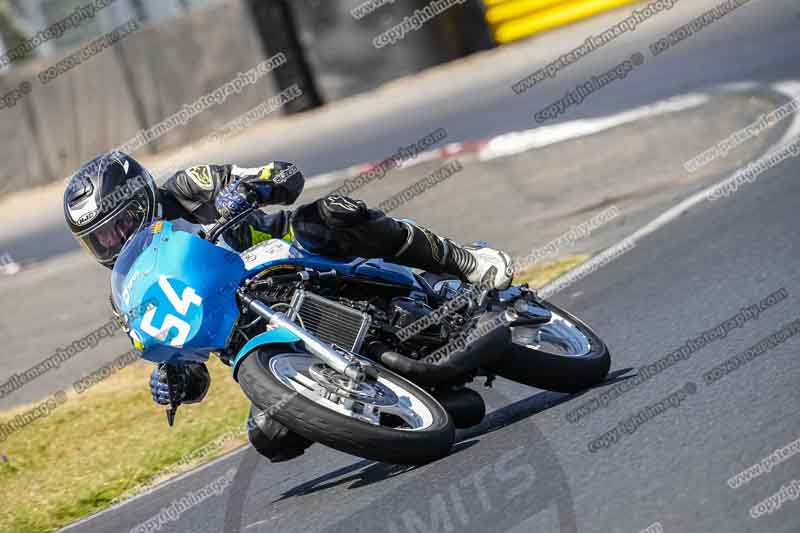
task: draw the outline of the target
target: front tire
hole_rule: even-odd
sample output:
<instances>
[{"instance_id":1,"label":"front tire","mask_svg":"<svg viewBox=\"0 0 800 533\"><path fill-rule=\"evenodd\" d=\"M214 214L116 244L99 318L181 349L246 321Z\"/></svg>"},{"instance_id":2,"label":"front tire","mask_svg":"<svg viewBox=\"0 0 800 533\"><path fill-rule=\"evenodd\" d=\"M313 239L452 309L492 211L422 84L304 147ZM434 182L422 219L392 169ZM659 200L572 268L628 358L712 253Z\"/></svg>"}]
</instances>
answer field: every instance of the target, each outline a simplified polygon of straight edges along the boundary
<instances>
[{"instance_id":1,"label":"front tire","mask_svg":"<svg viewBox=\"0 0 800 533\"><path fill-rule=\"evenodd\" d=\"M240 386L254 405L269 412L270 416L302 437L363 458L395 464L423 464L440 458L448 454L455 439L453 422L445 409L432 397L420 388L396 374L381 368L377 382L370 384L370 388L381 391L383 404L396 399L396 405L380 405L379 424L367 421L368 416L359 417L357 405L350 405L354 410L348 415L343 403L338 404L326 399L314 390L316 384L309 369L320 362L310 354L285 345L258 348L242 362L238 374ZM393 410L403 416L409 405L413 411L411 423L388 412Z\"/></svg>"}]
</instances>

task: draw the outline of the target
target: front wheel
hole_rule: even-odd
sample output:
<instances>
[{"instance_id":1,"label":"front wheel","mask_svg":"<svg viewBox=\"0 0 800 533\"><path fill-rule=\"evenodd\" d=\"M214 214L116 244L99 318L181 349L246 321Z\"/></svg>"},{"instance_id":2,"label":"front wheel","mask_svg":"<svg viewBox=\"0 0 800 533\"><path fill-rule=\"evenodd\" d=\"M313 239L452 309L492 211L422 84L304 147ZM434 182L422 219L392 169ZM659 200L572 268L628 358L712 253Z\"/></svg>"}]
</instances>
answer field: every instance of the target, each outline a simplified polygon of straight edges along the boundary
<instances>
[{"instance_id":1,"label":"front wheel","mask_svg":"<svg viewBox=\"0 0 800 533\"><path fill-rule=\"evenodd\" d=\"M359 457L396 464L423 464L447 455L455 439L454 426L448 413L434 398L412 383L381 367L378 378L351 387L347 379L323 365L312 354L283 345L259 348L242 362L238 374L240 386L252 402L288 428L305 438Z\"/></svg>"},{"instance_id":2,"label":"front wheel","mask_svg":"<svg viewBox=\"0 0 800 533\"><path fill-rule=\"evenodd\" d=\"M492 370L502 377L528 385L548 390L571 393L586 389L603 381L607 375L610 367L610 354L604 342L582 321L564 310L549 302L539 300L527 304L546 309L550 313L550 319L543 323L511 327L511 344L506 355L500 358Z\"/></svg>"}]
</instances>

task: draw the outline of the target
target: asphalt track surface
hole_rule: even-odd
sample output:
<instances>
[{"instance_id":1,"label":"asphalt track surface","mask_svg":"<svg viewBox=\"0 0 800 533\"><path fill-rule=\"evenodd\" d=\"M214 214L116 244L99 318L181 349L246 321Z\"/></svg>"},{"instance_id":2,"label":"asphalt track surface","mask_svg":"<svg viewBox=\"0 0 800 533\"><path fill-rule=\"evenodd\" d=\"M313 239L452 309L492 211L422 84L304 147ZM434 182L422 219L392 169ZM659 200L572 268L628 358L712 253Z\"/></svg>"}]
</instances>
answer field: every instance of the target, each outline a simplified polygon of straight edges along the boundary
<instances>
[{"instance_id":1,"label":"asphalt track surface","mask_svg":"<svg viewBox=\"0 0 800 533\"><path fill-rule=\"evenodd\" d=\"M577 397L530 390L502 380L492 389L481 389L495 409L481 427L466 432L453 454L435 463L412 469L362 461L316 445L293 462L270 465L252 451L239 451L124 506L76 526L86 532L126 531L158 514L162 508L236 468L236 476L224 492L183 513L167 530L192 532L279 531L525 531L638 532L658 521L666 531L795 532L800 528L800 502L789 500L771 514L751 519L750 508L800 476L800 457L792 458L740 488L730 489L727 479L800 437L798 337L794 336L711 385L705 383L702 374L800 317L797 228L799 188L796 163L772 170L727 199L702 204L640 242L614 262L553 298L589 321L613 349L612 381ZM781 288L789 295L753 319L573 424L565 417L572 409L702 333ZM692 391L677 405L648 421L607 448L591 452L588 443L640 409L682 390Z\"/></svg>"},{"instance_id":2,"label":"asphalt track surface","mask_svg":"<svg viewBox=\"0 0 800 533\"><path fill-rule=\"evenodd\" d=\"M553 123L603 116L690 92L729 83L748 82L763 84L799 77L795 51L800 49L800 7L795 0L754 0L659 56L651 57L648 46L718 4L716 0L681 0L670 10L656 16L574 64L520 96L513 93L511 85L584 42L588 35L601 33L628 16L630 9L622 9L511 47L505 47L389 84L385 88L279 124L267 123L249 134L219 145L190 148L155 165L161 176L197 163L216 162L254 166L275 158L293 162L310 177L367 161L380 161L437 128L446 128L449 142L487 138L498 134L538 127L532 115L570 91L639 51L645 55L645 64L621 80L587 98L582 105L572 107ZM59 201L45 203L36 202L37 209L10 218L0 226L0 250L10 252L18 261L41 261L77 248L64 226Z\"/></svg>"},{"instance_id":3,"label":"asphalt track surface","mask_svg":"<svg viewBox=\"0 0 800 533\"><path fill-rule=\"evenodd\" d=\"M181 514L178 520L163 525L162 531L198 532L275 531L489 531L638 532L657 522L667 531L800 531L800 502L789 500L773 513L754 519L749 509L800 476L800 457L793 457L742 487L731 489L726 480L798 437L798 337L794 337L709 386L702 374L799 317L797 258L799 163L792 158L727 199L702 203L636 244L634 249L553 298L587 320L612 348L613 359L611 382L575 397L543 392L498 379L493 389L479 388L493 411L482 425L464 433L452 456L414 470L364 461L316 445L296 461L271 466L251 451L240 450L130 502L75 525L69 531L129 531L175 501L235 471L232 483L220 494ZM436 127L446 126L455 140L531 128L532 113L564 95L564 90L610 67L631 52L714 4L700 1L643 26L625 43L582 60L530 97L513 95L509 86L545 61L523 56L535 48L529 43L507 49L496 71L482 70L472 80L474 91L446 99L449 104L420 106L412 116L404 104L388 109L361 109L378 119L305 130L317 133L293 134L265 133L261 143L298 160L311 174L381 157ZM800 78L798 8L794 2L756 0L650 65L571 112L567 119L606 115L671 96L735 81L761 84ZM696 336L783 287L790 296L729 334L573 424L565 414ZM636 412L679 391L691 391L678 405L651 419L609 447L591 452L588 444ZM621 18L614 14L559 32L559 50L568 48L562 41L610 25ZM262 161L260 151L250 137L224 154L243 165ZM634 125L624 138L603 135L609 152L623 154L637 135ZM98 326L97 307L65 319L65 325ZM532 241L525 233L514 233L498 244L523 251ZM41 260L69 250L53 239L52 249L38 255ZM480 188L472 187L463 195L474 204L482 195ZM21 239L4 245L26 257ZM90 307L102 290L94 287L83 301ZM593 170L575 163L576 180ZM557 55L546 47L533 52L543 59ZM25 305L47 311L48 298ZM673 199L680 200L702 184L694 183ZM330 134L337 127L351 135L347 140ZM454 225L469 211L448 215ZM631 231L649 219L629 220ZM457 78L447 92L462 92ZM693 129L687 129L684 140L697 140ZM441 97L435 90L424 95L429 100ZM480 228L480 221L470 220L470 231ZM304 146L296 135L310 135ZM68 283L73 274L57 274ZM720 127L720 138L731 129Z\"/></svg>"}]
</instances>

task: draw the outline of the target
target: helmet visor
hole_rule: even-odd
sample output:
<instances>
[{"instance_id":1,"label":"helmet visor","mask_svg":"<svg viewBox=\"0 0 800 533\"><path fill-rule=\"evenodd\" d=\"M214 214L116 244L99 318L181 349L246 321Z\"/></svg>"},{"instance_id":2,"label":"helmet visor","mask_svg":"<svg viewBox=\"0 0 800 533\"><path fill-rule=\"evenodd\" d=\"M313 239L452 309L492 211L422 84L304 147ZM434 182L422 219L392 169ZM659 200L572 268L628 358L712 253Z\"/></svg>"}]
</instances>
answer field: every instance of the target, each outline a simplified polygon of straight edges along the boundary
<instances>
[{"instance_id":1,"label":"helmet visor","mask_svg":"<svg viewBox=\"0 0 800 533\"><path fill-rule=\"evenodd\" d=\"M102 263L112 262L116 258L127 241L142 228L147 216L147 209L139 201L131 203L90 233L78 238L79 242Z\"/></svg>"}]
</instances>

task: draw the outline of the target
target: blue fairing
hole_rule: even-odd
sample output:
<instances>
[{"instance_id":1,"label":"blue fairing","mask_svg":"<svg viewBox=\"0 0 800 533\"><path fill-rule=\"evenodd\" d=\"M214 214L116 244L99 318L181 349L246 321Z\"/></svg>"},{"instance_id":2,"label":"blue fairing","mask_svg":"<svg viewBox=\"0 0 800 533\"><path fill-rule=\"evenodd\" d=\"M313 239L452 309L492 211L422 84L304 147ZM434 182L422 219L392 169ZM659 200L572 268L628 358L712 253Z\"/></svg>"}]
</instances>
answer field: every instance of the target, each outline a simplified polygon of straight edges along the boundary
<instances>
[{"instance_id":1,"label":"blue fairing","mask_svg":"<svg viewBox=\"0 0 800 533\"><path fill-rule=\"evenodd\" d=\"M125 246L112 274L112 296L117 307L128 316L133 335L143 345L142 357L155 362L182 360L187 361L206 361L209 353L226 347L239 314L235 293L246 274L244 264L239 255L212 244L191 233L188 226L177 222L158 222L151 228L141 231ZM134 312L138 307L143 312Z\"/></svg>"},{"instance_id":2,"label":"blue fairing","mask_svg":"<svg viewBox=\"0 0 800 533\"><path fill-rule=\"evenodd\" d=\"M375 259L367 260L360 258L342 261L311 254L292 244L277 240L266 241L240 255L210 243L194 234L197 227L182 221L160 221L136 234L124 247L112 273L112 297L117 308L126 315L133 339L145 359L155 362L206 361L209 353L224 350L228 345L240 314L237 304L236 292L244 280L266 269L286 265L323 271L335 270L343 276L364 278L419 289L419 285L410 269ZM236 366L254 347L275 342L287 342L285 336L273 330L253 338L235 358Z\"/></svg>"}]
</instances>

